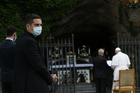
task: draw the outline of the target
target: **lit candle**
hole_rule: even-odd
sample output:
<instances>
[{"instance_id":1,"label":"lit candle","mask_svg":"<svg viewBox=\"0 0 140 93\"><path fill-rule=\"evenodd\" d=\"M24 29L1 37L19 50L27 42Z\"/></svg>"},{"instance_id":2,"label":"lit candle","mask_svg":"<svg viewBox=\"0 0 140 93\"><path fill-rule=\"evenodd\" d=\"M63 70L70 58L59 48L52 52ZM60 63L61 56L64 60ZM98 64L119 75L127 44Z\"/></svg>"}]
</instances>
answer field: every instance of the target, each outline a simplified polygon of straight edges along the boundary
<instances>
[{"instance_id":1,"label":"lit candle","mask_svg":"<svg viewBox=\"0 0 140 93\"><path fill-rule=\"evenodd\" d=\"M64 54L63 53L61 48L60 51L60 55Z\"/></svg>"},{"instance_id":2,"label":"lit candle","mask_svg":"<svg viewBox=\"0 0 140 93\"><path fill-rule=\"evenodd\" d=\"M88 50L89 56L90 54L90 47Z\"/></svg>"},{"instance_id":3,"label":"lit candle","mask_svg":"<svg viewBox=\"0 0 140 93\"><path fill-rule=\"evenodd\" d=\"M78 47L78 56L80 53L80 51Z\"/></svg>"},{"instance_id":4,"label":"lit candle","mask_svg":"<svg viewBox=\"0 0 140 93\"><path fill-rule=\"evenodd\" d=\"M51 54L51 50L49 50L49 57Z\"/></svg>"}]
</instances>

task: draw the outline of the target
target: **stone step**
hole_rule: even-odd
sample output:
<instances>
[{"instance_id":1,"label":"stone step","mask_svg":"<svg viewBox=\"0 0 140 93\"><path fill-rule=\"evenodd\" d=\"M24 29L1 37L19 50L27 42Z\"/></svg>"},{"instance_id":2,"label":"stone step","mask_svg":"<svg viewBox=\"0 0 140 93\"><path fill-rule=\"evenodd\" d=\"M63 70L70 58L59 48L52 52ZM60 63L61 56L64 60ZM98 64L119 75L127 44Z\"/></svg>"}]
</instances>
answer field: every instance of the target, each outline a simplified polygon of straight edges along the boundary
<instances>
[{"instance_id":1,"label":"stone step","mask_svg":"<svg viewBox=\"0 0 140 93\"><path fill-rule=\"evenodd\" d=\"M77 87L81 87L79 88L86 87L95 87L95 85L93 84L79 84L77 85L75 86Z\"/></svg>"},{"instance_id":2,"label":"stone step","mask_svg":"<svg viewBox=\"0 0 140 93\"><path fill-rule=\"evenodd\" d=\"M96 93L96 91L77 91L79 92L76 91L75 93Z\"/></svg>"},{"instance_id":3,"label":"stone step","mask_svg":"<svg viewBox=\"0 0 140 93\"><path fill-rule=\"evenodd\" d=\"M96 90L93 84L79 84L81 85L76 85L75 88L75 93L96 93Z\"/></svg>"},{"instance_id":4,"label":"stone step","mask_svg":"<svg viewBox=\"0 0 140 93\"><path fill-rule=\"evenodd\" d=\"M75 91L75 93L96 93L96 90L94 85L92 84L78 84L77 86L76 84L74 88L74 85L68 86L64 85L66 86L62 85L64 86L60 86L56 88L55 87L56 91L55 93L74 93L74 89Z\"/></svg>"}]
</instances>

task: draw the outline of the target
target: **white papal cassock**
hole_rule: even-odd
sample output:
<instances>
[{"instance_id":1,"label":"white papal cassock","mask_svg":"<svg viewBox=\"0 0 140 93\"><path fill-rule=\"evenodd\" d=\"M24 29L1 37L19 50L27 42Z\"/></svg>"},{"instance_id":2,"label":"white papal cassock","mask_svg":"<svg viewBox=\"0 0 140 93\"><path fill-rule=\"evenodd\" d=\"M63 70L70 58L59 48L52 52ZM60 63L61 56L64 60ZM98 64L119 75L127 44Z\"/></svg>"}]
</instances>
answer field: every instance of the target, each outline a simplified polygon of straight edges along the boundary
<instances>
[{"instance_id":1,"label":"white papal cassock","mask_svg":"<svg viewBox=\"0 0 140 93\"><path fill-rule=\"evenodd\" d=\"M119 70L122 70L129 69L130 64L130 60L127 54L121 53L123 52L118 52L117 54L113 56L111 66L114 70L113 77L114 75L113 80L119 80ZM114 83L113 86L114 88ZM117 84L118 86L118 83Z\"/></svg>"},{"instance_id":2,"label":"white papal cassock","mask_svg":"<svg viewBox=\"0 0 140 93\"><path fill-rule=\"evenodd\" d=\"M119 52L114 56L113 56L112 60L111 67L114 68L114 80L119 80L119 70L122 70L129 69L130 64L130 60L128 56L128 55L125 54L121 52Z\"/></svg>"}]
</instances>

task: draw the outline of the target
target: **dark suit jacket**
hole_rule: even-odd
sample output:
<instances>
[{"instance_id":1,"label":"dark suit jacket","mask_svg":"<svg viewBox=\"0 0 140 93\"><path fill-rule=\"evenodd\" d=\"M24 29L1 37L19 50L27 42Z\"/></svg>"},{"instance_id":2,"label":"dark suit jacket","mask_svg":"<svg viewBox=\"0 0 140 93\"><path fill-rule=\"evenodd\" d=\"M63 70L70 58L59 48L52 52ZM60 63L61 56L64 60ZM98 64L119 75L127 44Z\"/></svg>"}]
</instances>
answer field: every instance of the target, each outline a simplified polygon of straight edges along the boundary
<instances>
[{"instance_id":1,"label":"dark suit jacket","mask_svg":"<svg viewBox=\"0 0 140 93\"><path fill-rule=\"evenodd\" d=\"M94 68L93 66L94 74L94 78L107 78L107 69L110 68L107 64L107 62L106 58L102 57L103 56L98 56L94 58L93 57L93 62Z\"/></svg>"},{"instance_id":2,"label":"dark suit jacket","mask_svg":"<svg viewBox=\"0 0 140 93\"><path fill-rule=\"evenodd\" d=\"M15 72L15 93L49 93L48 87L49 86L47 85L52 83L52 78L49 73L46 66L39 48L37 41L35 40L33 35L27 32L23 32L25 33L17 40L16 45L16 55L15 70L16 74Z\"/></svg>"},{"instance_id":3,"label":"dark suit jacket","mask_svg":"<svg viewBox=\"0 0 140 93\"><path fill-rule=\"evenodd\" d=\"M6 40L0 44L0 66L2 70L2 75L1 73L2 77L2 81L5 82L12 82L13 80L13 75L14 71L13 73L14 66L14 62L15 52L15 45L12 40Z\"/></svg>"}]
</instances>

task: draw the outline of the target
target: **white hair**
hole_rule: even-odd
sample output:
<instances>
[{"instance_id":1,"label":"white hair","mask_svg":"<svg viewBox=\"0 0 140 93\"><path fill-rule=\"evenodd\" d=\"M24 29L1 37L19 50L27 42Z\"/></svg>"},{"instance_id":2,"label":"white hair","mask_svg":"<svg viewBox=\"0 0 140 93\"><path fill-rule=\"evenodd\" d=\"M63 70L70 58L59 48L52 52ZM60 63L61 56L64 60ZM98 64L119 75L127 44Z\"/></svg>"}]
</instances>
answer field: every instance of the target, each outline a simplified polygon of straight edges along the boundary
<instances>
[{"instance_id":1,"label":"white hair","mask_svg":"<svg viewBox=\"0 0 140 93\"><path fill-rule=\"evenodd\" d=\"M104 49L99 49L98 51L98 55L104 54Z\"/></svg>"}]
</instances>

